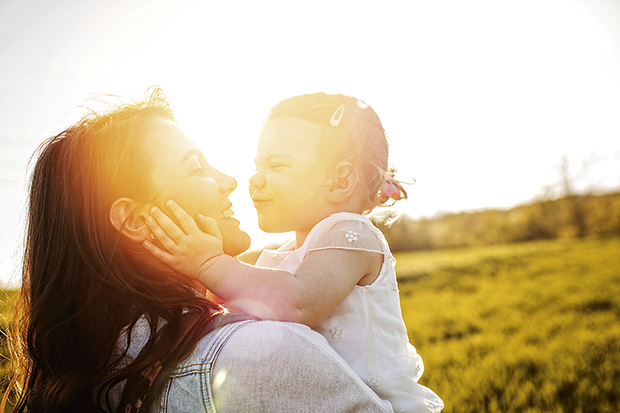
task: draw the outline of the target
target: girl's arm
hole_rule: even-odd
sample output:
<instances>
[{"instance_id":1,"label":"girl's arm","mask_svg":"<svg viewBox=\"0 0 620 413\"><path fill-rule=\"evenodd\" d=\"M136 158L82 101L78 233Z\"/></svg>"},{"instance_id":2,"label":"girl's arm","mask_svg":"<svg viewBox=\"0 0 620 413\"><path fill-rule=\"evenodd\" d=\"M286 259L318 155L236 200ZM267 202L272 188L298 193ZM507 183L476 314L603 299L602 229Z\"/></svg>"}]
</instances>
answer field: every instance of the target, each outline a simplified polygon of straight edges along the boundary
<instances>
[{"instance_id":1,"label":"girl's arm","mask_svg":"<svg viewBox=\"0 0 620 413\"><path fill-rule=\"evenodd\" d=\"M294 274L280 270L251 266L223 253L220 233L213 219L199 216L198 221L205 231L210 233L203 232L183 209L174 203L168 206L180 223L181 229L158 208L151 212L153 219L146 222L162 247L146 240L143 246L156 257L180 273L198 280L207 288L237 309L264 319L298 322L314 327L338 307L357 284L369 284L378 276L383 260L382 254L370 252L333 249L314 251L304 258Z\"/></svg>"}]
</instances>

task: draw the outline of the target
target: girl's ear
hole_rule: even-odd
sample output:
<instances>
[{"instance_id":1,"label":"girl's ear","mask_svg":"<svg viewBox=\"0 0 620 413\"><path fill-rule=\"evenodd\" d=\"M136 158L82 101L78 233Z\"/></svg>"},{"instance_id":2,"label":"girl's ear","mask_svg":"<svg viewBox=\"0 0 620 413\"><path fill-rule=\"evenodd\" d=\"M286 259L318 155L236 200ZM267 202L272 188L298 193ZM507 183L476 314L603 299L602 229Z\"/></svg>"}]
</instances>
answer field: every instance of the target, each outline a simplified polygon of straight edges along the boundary
<instances>
[{"instance_id":1,"label":"girl's ear","mask_svg":"<svg viewBox=\"0 0 620 413\"><path fill-rule=\"evenodd\" d=\"M111 223L114 228L130 240L137 242L141 242L149 238L150 230L145 222L148 212L148 207L125 196L114 201L109 212L109 218Z\"/></svg>"},{"instance_id":2,"label":"girl's ear","mask_svg":"<svg viewBox=\"0 0 620 413\"><path fill-rule=\"evenodd\" d=\"M350 200L356 191L358 182L358 174L356 169L349 161L340 161L335 167L329 194L329 200L334 203L346 202Z\"/></svg>"}]
</instances>

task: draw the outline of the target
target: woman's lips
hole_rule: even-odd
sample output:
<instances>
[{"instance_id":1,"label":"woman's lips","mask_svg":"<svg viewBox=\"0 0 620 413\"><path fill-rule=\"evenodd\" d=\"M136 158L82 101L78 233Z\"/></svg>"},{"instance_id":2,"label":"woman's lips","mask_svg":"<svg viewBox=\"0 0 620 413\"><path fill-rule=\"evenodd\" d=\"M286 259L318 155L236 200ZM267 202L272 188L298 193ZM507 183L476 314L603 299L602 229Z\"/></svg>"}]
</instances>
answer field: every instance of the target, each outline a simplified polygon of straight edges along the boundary
<instances>
[{"instance_id":1,"label":"woman's lips","mask_svg":"<svg viewBox=\"0 0 620 413\"><path fill-rule=\"evenodd\" d=\"M221 218L224 219L232 217L234 215L234 211L230 208L229 208L219 213L221 214Z\"/></svg>"}]
</instances>

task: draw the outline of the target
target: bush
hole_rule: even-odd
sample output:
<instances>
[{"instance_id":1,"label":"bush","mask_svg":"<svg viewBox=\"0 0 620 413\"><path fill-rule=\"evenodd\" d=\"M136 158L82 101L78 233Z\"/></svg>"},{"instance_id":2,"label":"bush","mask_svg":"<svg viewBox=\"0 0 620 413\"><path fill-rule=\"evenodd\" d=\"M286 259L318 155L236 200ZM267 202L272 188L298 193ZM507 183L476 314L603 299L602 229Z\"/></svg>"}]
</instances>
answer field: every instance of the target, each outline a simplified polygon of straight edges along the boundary
<instances>
[{"instance_id":1,"label":"bush","mask_svg":"<svg viewBox=\"0 0 620 413\"><path fill-rule=\"evenodd\" d=\"M471 247L550 239L570 239L584 237L607 237L620 235L620 192L600 195L574 195L554 200L546 200L516 207L509 210L488 210L447 214L430 219L415 220L405 215L395 226L387 227L382 224L377 224L384 234L394 252Z\"/></svg>"}]
</instances>

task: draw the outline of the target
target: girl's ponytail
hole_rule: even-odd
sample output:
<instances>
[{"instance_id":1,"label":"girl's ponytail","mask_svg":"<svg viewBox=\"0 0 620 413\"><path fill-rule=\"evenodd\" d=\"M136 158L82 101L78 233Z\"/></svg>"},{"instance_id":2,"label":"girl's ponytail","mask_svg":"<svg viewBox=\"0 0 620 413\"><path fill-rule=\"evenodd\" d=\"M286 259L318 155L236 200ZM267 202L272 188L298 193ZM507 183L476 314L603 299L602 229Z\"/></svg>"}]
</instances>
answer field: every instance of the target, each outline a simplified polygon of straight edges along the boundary
<instances>
[{"instance_id":1,"label":"girl's ponytail","mask_svg":"<svg viewBox=\"0 0 620 413\"><path fill-rule=\"evenodd\" d=\"M395 178L396 169L393 165L389 165L388 170L383 173L384 179L378 192L377 203L377 207L384 207L388 209L381 211L377 209L372 212L373 221L383 224L388 227L398 222L404 213L408 202L408 195L404 185L411 185L415 184L415 180L408 182L401 181ZM407 201L405 204L396 208L390 208L395 206L397 202L403 200Z\"/></svg>"},{"instance_id":2,"label":"girl's ponytail","mask_svg":"<svg viewBox=\"0 0 620 413\"><path fill-rule=\"evenodd\" d=\"M396 168L390 164L388 171L385 172L385 178L379 190L378 199L378 206L393 206L396 201L405 200L409 198L402 182L394 178L396 172Z\"/></svg>"}]
</instances>

